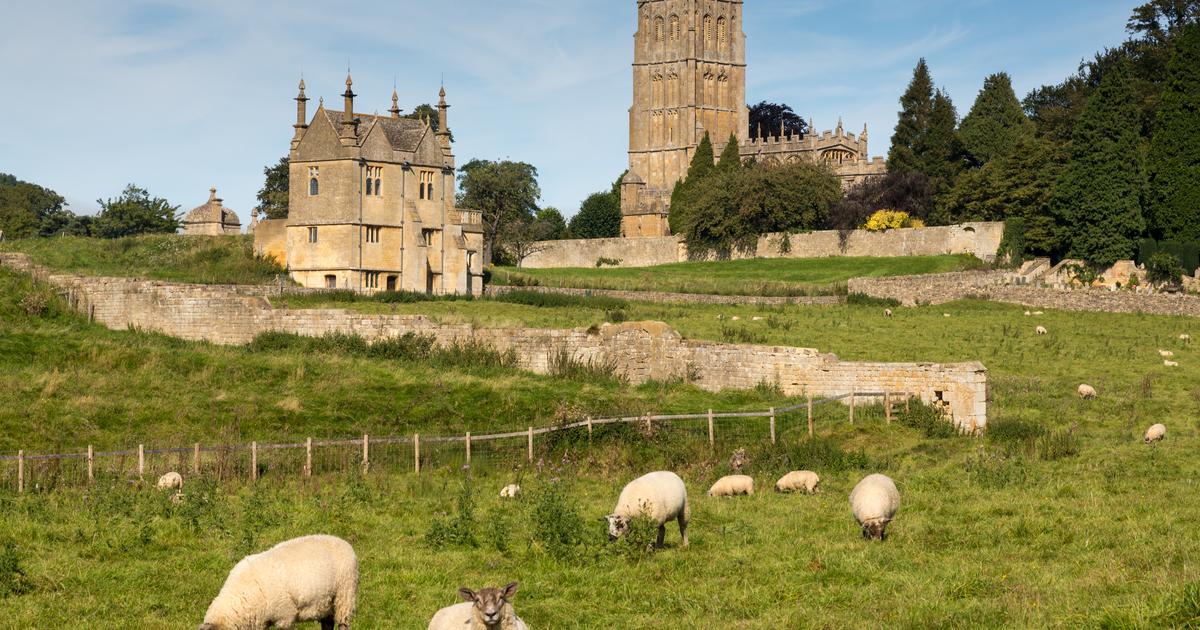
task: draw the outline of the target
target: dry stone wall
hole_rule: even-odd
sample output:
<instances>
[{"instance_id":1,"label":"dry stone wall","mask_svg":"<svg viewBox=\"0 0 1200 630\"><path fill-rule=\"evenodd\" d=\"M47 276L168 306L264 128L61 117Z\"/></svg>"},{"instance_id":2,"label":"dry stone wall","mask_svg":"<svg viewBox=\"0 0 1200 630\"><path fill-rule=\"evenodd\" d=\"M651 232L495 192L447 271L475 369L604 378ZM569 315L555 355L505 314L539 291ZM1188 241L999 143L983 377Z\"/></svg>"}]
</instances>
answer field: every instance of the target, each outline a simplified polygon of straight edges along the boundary
<instances>
[{"instance_id":1,"label":"dry stone wall","mask_svg":"<svg viewBox=\"0 0 1200 630\"><path fill-rule=\"evenodd\" d=\"M537 373L548 373L554 357L564 352L576 361L609 363L634 384L653 379L687 378L705 390L748 389L763 383L778 385L787 395L831 396L855 392L883 392L912 395L928 403L945 402L954 420L965 432L983 432L987 422L987 370L978 362L952 364L847 362L812 349L776 346L735 345L687 340L665 324L654 322L629 323L584 329L478 328L468 324L446 325L418 315L376 315L338 309L275 310L269 302L271 287L231 287L181 284L131 279L55 274L30 264L24 255L2 254L0 264L35 274L58 289L75 309L113 330L133 328L159 332L189 340L226 344L245 344L262 332L279 331L314 337L334 332L360 335L370 341L412 333L432 336L442 345L471 339L492 345L499 350L514 350L524 368Z\"/></svg>"},{"instance_id":2,"label":"dry stone wall","mask_svg":"<svg viewBox=\"0 0 1200 630\"><path fill-rule=\"evenodd\" d=\"M736 295L720 295L685 293L568 288L535 286L531 287L498 286L493 285L486 288L486 295L494 296L514 292L530 292L587 297L595 296L616 298L625 300L658 303L745 305L767 305L776 306L785 305L832 306L844 303L845 299L840 296L812 296L778 297Z\"/></svg>"}]
</instances>

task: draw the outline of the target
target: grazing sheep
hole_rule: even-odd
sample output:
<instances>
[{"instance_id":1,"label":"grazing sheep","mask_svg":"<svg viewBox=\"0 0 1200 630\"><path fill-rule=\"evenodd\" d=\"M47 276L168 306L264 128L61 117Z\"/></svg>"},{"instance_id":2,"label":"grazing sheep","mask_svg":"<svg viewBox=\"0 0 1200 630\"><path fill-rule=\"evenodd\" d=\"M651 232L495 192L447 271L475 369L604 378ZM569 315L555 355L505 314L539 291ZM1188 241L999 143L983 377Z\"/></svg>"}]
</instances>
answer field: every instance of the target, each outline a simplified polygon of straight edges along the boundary
<instances>
[{"instance_id":1,"label":"grazing sheep","mask_svg":"<svg viewBox=\"0 0 1200 630\"><path fill-rule=\"evenodd\" d=\"M949 313L943 313L943 317L948 318L952 317L951 316L951 314Z\"/></svg>"},{"instance_id":2,"label":"grazing sheep","mask_svg":"<svg viewBox=\"0 0 1200 630\"><path fill-rule=\"evenodd\" d=\"M893 317L894 313L893 313L892 309L888 308L884 311L885 316L889 318Z\"/></svg>"},{"instance_id":3,"label":"grazing sheep","mask_svg":"<svg viewBox=\"0 0 1200 630\"><path fill-rule=\"evenodd\" d=\"M158 480L156 486L157 490L163 490L172 489L177 491L182 489L183 481L182 476L176 472L169 472L162 475Z\"/></svg>"},{"instance_id":4,"label":"grazing sheep","mask_svg":"<svg viewBox=\"0 0 1200 630\"><path fill-rule=\"evenodd\" d=\"M740 316L733 316L731 319L731 321L740 321Z\"/></svg>"},{"instance_id":5,"label":"grazing sheep","mask_svg":"<svg viewBox=\"0 0 1200 630\"><path fill-rule=\"evenodd\" d=\"M1048 330L1043 326L1037 326L1035 330L1036 334L1039 335L1046 335L1048 334Z\"/></svg>"},{"instance_id":6,"label":"grazing sheep","mask_svg":"<svg viewBox=\"0 0 1200 630\"><path fill-rule=\"evenodd\" d=\"M1179 335L1179 340L1190 344L1191 338L1189 334L1183 334Z\"/></svg>"},{"instance_id":7,"label":"grazing sheep","mask_svg":"<svg viewBox=\"0 0 1200 630\"><path fill-rule=\"evenodd\" d=\"M690 518L690 511L685 483L674 472L660 471L647 474L630 482L622 491L612 514L606 517L609 527L610 539L616 539L624 534L633 518L645 513L658 524L657 545L662 547L665 535L665 523L673 519L678 521L683 547L688 546L687 525Z\"/></svg>"},{"instance_id":8,"label":"grazing sheep","mask_svg":"<svg viewBox=\"0 0 1200 630\"><path fill-rule=\"evenodd\" d=\"M1164 439L1166 434L1166 427L1162 423L1152 425L1146 432L1144 438L1144 443L1149 444L1158 442Z\"/></svg>"},{"instance_id":9,"label":"grazing sheep","mask_svg":"<svg viewBox=\"0 0 1200 630\"><path fill-rule=\"evenodd\" d=\"M1041 311L1035 311L1034 313L1033 311L1033 316L1041 316L1045 314Z\"/></svg>"},{"instance_id":10,"label":"grazing sheep","mask_svg":"<svg viewBox=\"0 0 1200 630\"><path fill-rule=\"evenodd\" d=\"M499 497L504 498L516 498L521 492L521 487L517 484L510 484L501 489Z\"/></svg>"},{"instance_id":11,"label":"grazing sheep","mask_svg":"<svg viewBox=\"0 0 1200 630\"><path fill-rule=\"evenodd\" d=\"M1162 358L1172 358L1175 356L1173 351L1163 350L1159 349L1158 352Z\"/></svg>"},{"instance_id":12,"label":"grazing sheep","mask_svg":"<svg viewBox=\"0 0 1200 630\"><path fill-rule=\"evenodd\" d=\"M1078 388L1078 395L1083 399L1093 399L1097 397L1097 391L1092 386L1085 384L1081 384Z\"/></svg>"},{"instance_id":13,"label":"grazing sheep","mask_svg":"<svg viewBox=\"0 0 1200 630\"><path fill-rule=\"evenodd\" d=\"M801 491L811 494L820 493L820 480L817 474L811 471L793 471L788 473L778 480L775 485L776 492L784 492Z\"/></svg>"},{"instance_id":14,"label":"grazing sheep","mask_svg":"<svg viewBox=\"0 0 1200 630\"><path fill-rule=\"evenodd\" d=\"M862 528L863 538L869 540L886 540L886 527L895 516L900 506L900 495L892 479L882 474L872 474L860 481L850 494L850 502L855 518Z\"/></svg>"},{"instance_id":15,"label":"grazing sheep","mask_svg":"<svg viewBox=\"0 0 1200 630\"><path fill-rule=\"evenodd\" d=\"M708 492L708 496L713 497L721 497L741 495L754 495L754 481L752 477L745 475L730 475L721 478L714 483Z\"/></svg>"},{"instance_id":16,"label":"grazing sheep","mask_svg":"<svg viewBox=\"0 0 1200 630\"><path fill-rule=\"evenodd\" d=\"M1163 364L1164 364L1165 367L1178 367L1179 363L1175 361L1169 360L1164 360Z\"/></svg>"},{"instance_id":17,"label":"grazing sheep","mask_svg":"<svg viewBox=\"0 0 1200 630\"><path fill-rule=\"evenodd\" d=\"M1028 317L1032 315L1033 314L1029 311L1027 310L1024 312L1024 316Z\"/></svg>"},{"instance_id":18,"label":"grazing sheep","mask_svg":"<svg viewBox=\"0 0 1200 630\"><path fill-rule=\"evenodd\" d=\"M765 318L758 316L756 316L752 318L752 321L757 322L763 321L764 319Z\"/></svg>"},{"instance_id":19,"label":"grazing sheep","mask_svg":"<svg viewBox=\"0 0 1200 630\"><path fill-rule=\"evenodd\" d=\"M428 626L428 630L528 630L528 626L517 616L511 603L518 586L516 581L503 588L486 588L476 592L464 587L458 592L465 602L444 608L437 612Z\"/></svg>"},{"instance_id":20,"label":"grazing sheep","mask_svg":"<svg viewBox=\"0 0 1200 630\"><path fill-rule=\"evenodd\" d=\"M199 630L264 630L269 627L292 628L297 622L320 621L324 630L348 630L355 611L359 573L356 555L349 543L337 537L318 535L298 538L284 542L267 551L244 558L233 568L220 592L209 607Z\"/></svg>"}]
</instances>

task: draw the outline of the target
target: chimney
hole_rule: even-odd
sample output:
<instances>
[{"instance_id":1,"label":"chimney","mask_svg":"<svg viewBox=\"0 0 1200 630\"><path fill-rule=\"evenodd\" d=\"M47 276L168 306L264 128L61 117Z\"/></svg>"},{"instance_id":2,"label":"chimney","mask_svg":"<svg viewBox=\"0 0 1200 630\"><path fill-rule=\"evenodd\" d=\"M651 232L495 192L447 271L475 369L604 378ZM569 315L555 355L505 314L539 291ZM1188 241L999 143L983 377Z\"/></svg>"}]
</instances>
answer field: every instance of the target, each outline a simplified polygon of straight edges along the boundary
<instances>
[{"instance_id":1,"label":"chimney","mask_svg":"<svg viewBox=\"0 0 1200 630\"><path fill-rule=\"evenodd\" d=\"M352 90L352 77L348 74L346 81L346 90L343 95L344 99L344 108L340 141L343 146L355 146L357 143L357 122L354 115L353 108L353 102L355 95Z\"/></svg>"}]
</instances>

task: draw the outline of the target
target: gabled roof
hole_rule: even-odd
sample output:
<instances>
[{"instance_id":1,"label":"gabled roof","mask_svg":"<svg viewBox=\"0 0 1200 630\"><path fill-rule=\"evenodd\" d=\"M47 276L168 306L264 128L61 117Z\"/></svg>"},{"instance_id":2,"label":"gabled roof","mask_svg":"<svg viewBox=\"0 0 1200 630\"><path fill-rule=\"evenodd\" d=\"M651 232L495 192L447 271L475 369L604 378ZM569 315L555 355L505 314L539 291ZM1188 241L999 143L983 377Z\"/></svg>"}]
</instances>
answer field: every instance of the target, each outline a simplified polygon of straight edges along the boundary
<instances>
[{"instance_id":1,"label":"gabled roof","mask_svg":"<svg viewBox=\"0 0 1200 630\"><path fill-rule=\"evenodd\" d=\"M359 120L357 140L360 144L374 128L378 127L395 151L412 153L416 151L429 128L423 121L405 118L393 118L386 116L355 114ZM327 109L323 109L327 120L336 133L341 134L343 112Z\"/></svg>"},{"instance_id":2,"label":"gabled roof","mask_svg":"<svg viewBox=\"0 0 1200 630\"><path fill-rule=\"evenodd\" d=\"M206 203L189 211L183 220L184 224L218 223L224 225L239 226L240 222L235 212L223 206L222 200L216 196L216 188L211 188L210 197Z\"/></svg>"}]
</instances>

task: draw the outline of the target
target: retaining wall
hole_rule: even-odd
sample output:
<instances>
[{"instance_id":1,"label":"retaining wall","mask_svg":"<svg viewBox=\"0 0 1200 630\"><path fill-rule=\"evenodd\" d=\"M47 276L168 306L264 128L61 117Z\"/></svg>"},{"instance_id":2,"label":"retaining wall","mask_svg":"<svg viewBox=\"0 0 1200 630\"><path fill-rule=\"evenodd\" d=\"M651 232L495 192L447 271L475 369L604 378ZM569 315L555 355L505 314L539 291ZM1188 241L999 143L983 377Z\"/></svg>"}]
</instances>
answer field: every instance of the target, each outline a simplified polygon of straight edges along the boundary
<instances>
[{"instance_id":1,"label":"retaining wall","mask_svg":"<svg viewBox=\"0 0 1200 630\"><path fill-rule=\"evenodd\" d=\"M578 296L585 297L595 296L608 297L632 301L659 303L746 305L774 305L833 306L845 303L845 298L838 296L812 296L778 297L738 295L723 295L595 289L583 289L539 286L523 287L493 285L486 288L485 295L501 295L515 291Z\"/></svg>"}]
</instances>

